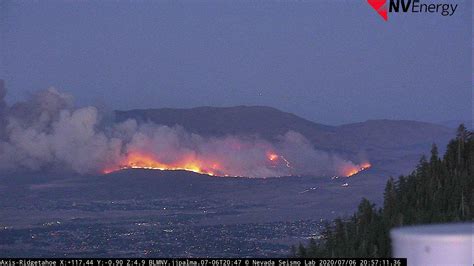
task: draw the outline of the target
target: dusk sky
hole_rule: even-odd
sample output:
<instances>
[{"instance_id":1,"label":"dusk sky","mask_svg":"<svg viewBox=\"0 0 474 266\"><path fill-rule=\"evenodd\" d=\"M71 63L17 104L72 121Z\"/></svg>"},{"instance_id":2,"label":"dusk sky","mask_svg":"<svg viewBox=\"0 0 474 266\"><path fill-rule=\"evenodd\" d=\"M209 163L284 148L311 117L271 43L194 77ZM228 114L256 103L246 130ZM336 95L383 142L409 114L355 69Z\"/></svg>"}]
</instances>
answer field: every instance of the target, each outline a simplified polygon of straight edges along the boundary
<instances>
[{"instance_id":1,"label":"dusk sky","mask_svg":"<svg viewBox=\"0 0 474 266\"><path fill-rule=\"evenodd\" d=\"M25 98L32 92L52 86L74 95L77 105L101 104L113 109L214 106L257 105L272 106L320 123L337 124L383 118L439 122L445 120L466 120L472 117L472 0L455 0L460 5L455 15L447 18L437 14L390 14L388 22L383 21L365 0L343 1L291 1L287 0L247 1L86 1L44 2L0 0L0 78L5 79L8 90L7 101L12 103Z\"/></svg>"}]
</instances>

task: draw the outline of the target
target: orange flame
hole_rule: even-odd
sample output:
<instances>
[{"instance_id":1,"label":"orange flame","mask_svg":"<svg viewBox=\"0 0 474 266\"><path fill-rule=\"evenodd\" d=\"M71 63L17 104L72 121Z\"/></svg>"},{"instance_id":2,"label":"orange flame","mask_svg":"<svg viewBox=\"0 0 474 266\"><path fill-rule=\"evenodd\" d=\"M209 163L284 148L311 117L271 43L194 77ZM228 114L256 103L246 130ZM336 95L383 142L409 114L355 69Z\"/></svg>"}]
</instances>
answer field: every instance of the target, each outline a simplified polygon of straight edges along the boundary
<instances>
[{"instance_id":1,"label":"orange flame","mask_svg":"<svg viewBox=\"0 0 474 266\"><path fill-rule=\"evenodd\" d=\"M211 176L239 176L232 173L222 164L215 160L203 159L191 154L172 162L163 162L154 155L140 152L132 152L127 155L115 166L107 168L102 171L105 175L117 171L127 169L142 169L165 170L181 170L210 175ZM274 167L279 167L280 165L290 169L294 169L290 163L285 157L274 152L267 152L266 157L273 168ZM371 167L370 163L366 162L359 165L344 167L341 171L342 175L349 177L354 175Z\"/></svg>"},{"instance_id":2,"label":"orange flame","mask_svg":"<svg viewBox=\"0 0 474 266\"><path fill-rule=\"evenodd\" d=\"M267 155L268 160L272 162L273 166L275 166L279 164L284 163L284 165L288 168L292 168L289 161L282 155L279 155L273 152L268 152Z\"/></svg>"},{"instance_id":3,"label":"orange flame","mask_svg":"<svg viewBox=\"0 0 474 266\"><path fill-rule=\"evenodd\" d=\"M267 155L267 158L271 161L276 161L279 157L277 154L269 152Z\"/></svg>"},{"instance_id":4,"label":"orange flame","mask_svg":"<svg viewBox=\"0 0 474 266\"><path fill-rule=\"evenodd\" d=\"M372 165L368 162L365 162L361 164L353 167L349 167L349 168L343 170L346 177L350 177L355 175L361 172L362 171L369 169L371 166Z\"/></svg>"},{"instance_id":5,"label":"orange flame","mask_svg":"<svg viewBox=\"0 0 474 266\"><path fill-rule=\"evenodd\" d=\"M140 152L131 152L126 156L115 166L107 168L102 171L105 175L117 171L127 169L142 169L165 170L183 170L213 176L217 175L222 176L231 176L219 162L210 160L203 160L191 155L182 158L174 162L168 163L163 162L158 159L154 155ZM289 166L289 162L284 157L272 152L267 152L267 159L274 165L284 162Z\"/></svg>"},{"instance_id":6,"label":"orange flame","mask_svg":"<svg viewBox=\"0 0 474 266\"><path fill-rule=\"evenodd\" d=\"M165 163L161 162L151 155L135 152L128 154L120 164L120 166L103 170L103 173L106 174L120 170L127 169L142 169L165 170L183 170L198 173L210 175L212 176L222 172L219 163L215 162L204 162L197 159L191 156L182 159L176 162L170 163Z\"/></svg>"}]
</instances>

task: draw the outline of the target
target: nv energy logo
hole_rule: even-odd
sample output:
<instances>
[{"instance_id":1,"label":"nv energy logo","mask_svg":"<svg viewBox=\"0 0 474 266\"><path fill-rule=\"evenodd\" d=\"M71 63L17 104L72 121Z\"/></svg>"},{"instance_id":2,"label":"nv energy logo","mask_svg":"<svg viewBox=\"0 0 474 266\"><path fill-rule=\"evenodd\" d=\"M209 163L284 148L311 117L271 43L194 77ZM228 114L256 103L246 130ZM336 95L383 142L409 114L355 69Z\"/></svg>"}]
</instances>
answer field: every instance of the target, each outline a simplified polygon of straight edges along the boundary
<instances>
[{"instance_id":1,"label":"nv energy logo","mask_svg":"<svg viewBox=\"0 0 474 266\"><path fill-rule=\"evenodd\" d=\"M388 13L420 13L439 14L443 16L453 16L457 9L458 4L439 3L424 3L420 0L367 0L370 6L386 21L388 20ZM387 4L389 5L387 9Z\"/></svg>"}]
</instances>

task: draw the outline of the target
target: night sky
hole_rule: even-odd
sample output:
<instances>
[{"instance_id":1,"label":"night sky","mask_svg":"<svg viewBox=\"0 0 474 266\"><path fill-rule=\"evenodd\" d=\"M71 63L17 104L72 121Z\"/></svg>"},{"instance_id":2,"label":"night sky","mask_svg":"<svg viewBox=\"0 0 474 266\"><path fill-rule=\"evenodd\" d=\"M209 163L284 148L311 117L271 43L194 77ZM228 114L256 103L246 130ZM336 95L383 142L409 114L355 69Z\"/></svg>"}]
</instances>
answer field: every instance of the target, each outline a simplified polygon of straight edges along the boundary
<instances>
[{"instance_id":1,"label":"night sky","mask_svg":"<svg viewBox=\"0 0 474 266\"><path fill-rule=\"evenodd\" d=\"M452 0L460 5L455 15L450 17L433 14L390 14L388 22L383 21L365 0L327 1L266 0L202 1L75 1L54 2L12 1L0 0L0 78L5 79L9 92L7 99L10 103L26 98L31 92L53 86L74 95L78 105L105 105L112 109L212 106L263 105L275 107L321 123L336 124L382 118L433 121L472 119L472 0Z\"/></svg>"}]
</instances>

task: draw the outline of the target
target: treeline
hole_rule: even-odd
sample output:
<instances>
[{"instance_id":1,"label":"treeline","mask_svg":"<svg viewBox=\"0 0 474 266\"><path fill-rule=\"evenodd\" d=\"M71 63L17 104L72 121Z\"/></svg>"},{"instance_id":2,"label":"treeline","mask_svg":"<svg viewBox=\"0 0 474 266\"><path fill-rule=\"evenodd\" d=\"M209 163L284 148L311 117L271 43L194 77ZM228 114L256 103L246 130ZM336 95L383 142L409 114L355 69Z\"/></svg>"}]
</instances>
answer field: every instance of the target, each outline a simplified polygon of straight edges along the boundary
<instances>
[{"instance_id":1,"label":"treeline","mask_svg":"<svg viewBox=\"0 0 474 266\"><path fill-rule=\"evenodd\" d=\"M449 142L445 155L440 159L437 146L433 144L429 161L424 155L420 160L415 170L409 176L400 176L397 181L390 177L385 187L383 208L378 208L366 199L362 199L357 211L352 216L345 219L336 219L330 224L326 224L320 240L312 239L307 246L300 245L292 249L293 256L304 257L389 257L391 252L389 233L391 228L407 225L464 221L473 220L474 214L474 135L462 125L458 128L456 138Z\"/></svg>"}]
</instances>

